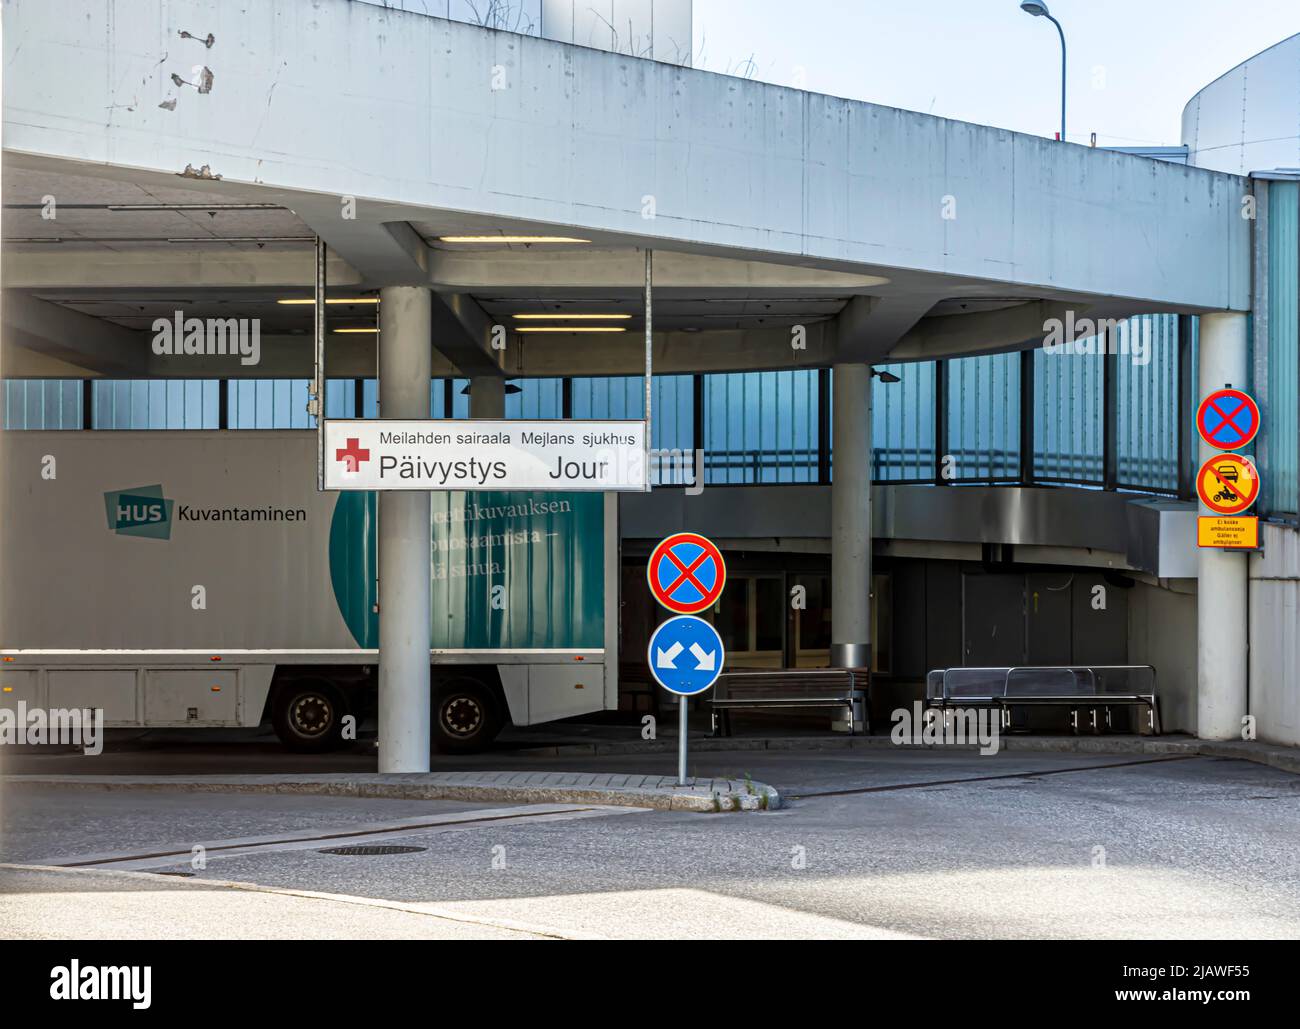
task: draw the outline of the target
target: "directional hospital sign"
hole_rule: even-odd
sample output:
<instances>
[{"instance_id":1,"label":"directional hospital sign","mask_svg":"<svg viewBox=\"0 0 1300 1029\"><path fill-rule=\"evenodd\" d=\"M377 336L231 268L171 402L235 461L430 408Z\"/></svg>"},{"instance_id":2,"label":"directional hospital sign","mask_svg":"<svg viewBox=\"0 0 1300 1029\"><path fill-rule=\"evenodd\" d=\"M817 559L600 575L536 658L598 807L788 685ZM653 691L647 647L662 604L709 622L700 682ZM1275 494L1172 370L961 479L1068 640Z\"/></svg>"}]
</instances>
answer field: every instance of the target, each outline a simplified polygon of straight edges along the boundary
<instances>
[{"instance_id":1,"label":"directional hospital sign","mask_svg":"<svg viewBox=\"0 0 1300 1029\"><path fill-rule=\"evenodd\" d=\"M329 490L382 490L457 491L468 490L627 491L648 489L644 421L595 421L428 420L414 421L344 419L325 422L324 489Z\"/></svg>"},{"instance_id":2,"label":"directional hospital sign","mask_svg":"<svg viewBox=\"0 0 1300 1029\"><path fill-rule=\"evenodd\" d=\"M695 616L684 615L671 618L659 626L650 639L648 657L651 673L657 682L672 693L682 696L696 695L710 689L721 673L726 659L722 639L711 624Z\"/></svg>"}]
</instances>

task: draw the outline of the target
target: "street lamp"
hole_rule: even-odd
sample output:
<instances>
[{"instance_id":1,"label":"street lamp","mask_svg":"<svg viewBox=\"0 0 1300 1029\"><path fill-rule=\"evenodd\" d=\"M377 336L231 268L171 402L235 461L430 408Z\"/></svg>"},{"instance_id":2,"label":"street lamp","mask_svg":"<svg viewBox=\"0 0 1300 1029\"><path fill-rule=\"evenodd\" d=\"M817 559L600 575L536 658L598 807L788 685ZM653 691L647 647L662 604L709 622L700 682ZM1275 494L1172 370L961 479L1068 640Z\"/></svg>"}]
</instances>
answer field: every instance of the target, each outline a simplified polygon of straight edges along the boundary
<instances>
[{"instance_id":1,"label":"street lamp","mask_svg":"<svg viewBox=\"0 0 1300 1029\"><path fill-rule=\"evenodd\" d=\"M1060 24L1050 13L1046 4L1040 0L1023 0L1020 4L1021 9L1036 17L1045 17L1055 25L1060 36L1062 55L1061 90L1061 124L1060 137L1062 142L1066 141L1066 44L1063 30Z\"/></svg>"}]
</instances>

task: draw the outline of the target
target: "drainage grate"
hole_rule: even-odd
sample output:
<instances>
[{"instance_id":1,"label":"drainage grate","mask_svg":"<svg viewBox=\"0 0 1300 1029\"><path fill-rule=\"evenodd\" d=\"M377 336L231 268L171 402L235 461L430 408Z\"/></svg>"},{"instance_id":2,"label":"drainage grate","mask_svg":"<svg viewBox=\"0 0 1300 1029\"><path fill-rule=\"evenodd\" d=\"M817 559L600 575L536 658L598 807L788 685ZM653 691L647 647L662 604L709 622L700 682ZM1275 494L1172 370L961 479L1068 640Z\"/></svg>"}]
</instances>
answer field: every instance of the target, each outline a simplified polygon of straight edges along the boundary
<instances>
[{"instance_id":1,"label":"drainage grate","mask_svg":"<svg viewBox=\"0 0 1300 1029\"><path fill-rule=\"evenodd\" d=\"M176 877L195 877L195 872L173 871L164 871L157 874Z\"/></svg>"},{"instance_id":2,"label":"drainage grate","mask_svg":"<svg viewBox=\"0 0 1300 1029\"><path fill-rule=\"evenodd\" d=\"M355 856L377 856L414 853L425 851L427 847L415 846L391 845L354 845L334 848L322 849L319 853L334 855Z\"/></svg>"}]
</instances>

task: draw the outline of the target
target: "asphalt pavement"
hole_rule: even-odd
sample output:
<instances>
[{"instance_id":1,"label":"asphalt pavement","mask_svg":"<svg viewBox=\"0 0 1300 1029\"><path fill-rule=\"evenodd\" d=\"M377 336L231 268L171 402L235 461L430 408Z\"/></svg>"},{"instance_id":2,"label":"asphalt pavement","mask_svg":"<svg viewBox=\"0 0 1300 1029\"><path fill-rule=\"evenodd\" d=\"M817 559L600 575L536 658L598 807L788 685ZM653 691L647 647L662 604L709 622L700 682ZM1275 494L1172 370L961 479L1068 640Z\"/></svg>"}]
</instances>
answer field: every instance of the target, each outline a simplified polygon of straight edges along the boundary
<instances>
[{"instance_id":1,"label":"asphalt pavement","mask_svg":"<svg viewBox=\"0 0 1300 1029\"><path fill-rule=\"evenodd\" d=\"M555 938L575 937L762 938L774 937L1296 938L1300 928L1300 777L1255 764L1218 758L1009 752L983 758L970 751L900 750L713 752L694 757L693 773L761 780L780 788L785 805L779 811L720 814L553 805L549 808L334 797L69 789L10 784L4 791L0 859L17 865L78 866L57 871L6 870L0 874L0 936L261 936L281 933L306 937ZM580 757L494 756L493 767L654 772L671 770L672 753ZM328 854L347 842L404 848L398 853ZM474 757L451 763L483 767Z\"/></svg>"}]
</instances>

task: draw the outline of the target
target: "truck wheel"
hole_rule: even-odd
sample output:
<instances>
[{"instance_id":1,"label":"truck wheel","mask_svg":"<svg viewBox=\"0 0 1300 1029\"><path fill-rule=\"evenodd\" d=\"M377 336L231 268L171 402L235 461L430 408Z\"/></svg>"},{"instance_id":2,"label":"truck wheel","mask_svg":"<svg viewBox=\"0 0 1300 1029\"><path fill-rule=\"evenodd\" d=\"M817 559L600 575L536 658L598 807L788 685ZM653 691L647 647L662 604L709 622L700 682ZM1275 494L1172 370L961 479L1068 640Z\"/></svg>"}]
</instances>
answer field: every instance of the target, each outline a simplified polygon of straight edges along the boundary
<instances>
[{"instance_id":1,"label":"truck wheel","mask_svg":"<svg viewBox=\"0 0 1300 1029\"><path fill-rule=\"evenodd\" d=\"M487 687L474 679L462 678L437 684L434 691L432 727L435 745L439 751L447 753L472 753L486 749L501 729L502 719L496 699Z\"/></svg>"},{"instance_id":2,"label":"truck wheel","mask_svg":"<svg viewBox=\"0 0 1300 1029\"><path fill-rule=\"evenodd\" d=\"M272 715L273 726L277 736L286 749L301 753L323 752L338 748L342 743L343 717L349 713L345 699L339 690L328 682L316 680L302 680L281 685L277 690Z\"/></svg>"}]
</instances>

